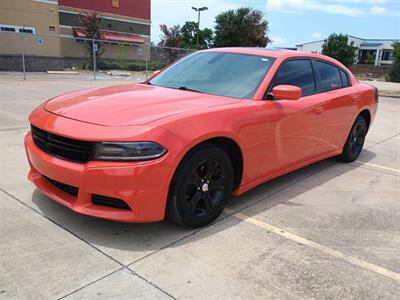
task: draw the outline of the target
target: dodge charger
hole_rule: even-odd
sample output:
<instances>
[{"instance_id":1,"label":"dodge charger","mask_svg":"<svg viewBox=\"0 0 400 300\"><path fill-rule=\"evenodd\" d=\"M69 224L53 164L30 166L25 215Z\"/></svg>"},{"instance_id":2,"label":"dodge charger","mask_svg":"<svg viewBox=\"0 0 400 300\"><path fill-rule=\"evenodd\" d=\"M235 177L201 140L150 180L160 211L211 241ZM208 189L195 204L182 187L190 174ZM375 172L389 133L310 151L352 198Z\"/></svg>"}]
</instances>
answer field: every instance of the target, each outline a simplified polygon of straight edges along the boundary
<instances>
[{"instance_id":1,"label":"dodge charger","mask_svg":"<svg viewBox=\"0 0 400 300\"><path fill-rule=\"evenodd\" d=\"M25 138L25 147L30 167L28 178L48 197L78 213L123 222L153 222L167 218L180 225L196 227L207 225L220 215L231 195L237 196L267 181L320 160L335 157L344 162L353 162L361 153L365 138L377 111L378 93L376 89L357 80L347 68L337 61L323 55L293 51L268 50L260 48L224 48L196 52L183 58L141 83L71 92L48 100L36 108L29 117L31 129Z\"/></svg>"}]
</instances>

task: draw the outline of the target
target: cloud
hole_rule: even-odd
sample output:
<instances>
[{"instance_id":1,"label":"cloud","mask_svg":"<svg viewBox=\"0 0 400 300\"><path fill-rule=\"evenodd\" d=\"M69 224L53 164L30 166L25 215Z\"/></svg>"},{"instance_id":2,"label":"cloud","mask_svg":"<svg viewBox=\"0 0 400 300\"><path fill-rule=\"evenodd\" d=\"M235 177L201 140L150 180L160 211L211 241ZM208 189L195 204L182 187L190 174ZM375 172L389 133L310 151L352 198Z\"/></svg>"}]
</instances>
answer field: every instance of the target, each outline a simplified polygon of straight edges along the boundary
<instances>
[{"instance_id":1,"label":"cloud","mask_svg":"<svg viewBox=\"0 0 400 300\"><path fill-rule=\"evenodd\" d=\"M314 0L267 0L266 5L268 11L276 11L284 13L302 14L306 10L310 10L323 12L331 14L338 14L345 15L351 17L357 17L363 15L364 13L361 9L352 7L345 5L332 2L321 2Z\"/></svg>"},{"instance_id":2,"label":"cloud","mask_svg":"<svg viewBox=\"0 0 400 300\"><path fill-rule=\"evenodd\" d=\"M371 6L370 12L374 15L384 15L388 13L388 10L386 8L377 6L373 6L372 8Z\"/></svg>"},{"instance_id":3,"label":"cloud","mask_svg":"<svg viewBox=\"0 0 400 300\"><path fill-rule=\"evenodd\" d=\"M370 12L372 15L381 16L400 16L400 11L390 11L384 7L380 6L373 6L370 8Z\"/></svg>"},{"instance_id":4,"label":"cloud","mask_svg":"<svg viewBox=\"0 0 400 300\"><path fill-rule=\"evenodd\" d=\"M322 36L320 32L315 32L311 34L311 37L314 38L320 38Z\"/></svg>"},{"instance_id":5,"label":"cloud","mask_svg":"<svg viewBox=\"0 0 400 300\"><path fill-rule=\"evenodd\" d=\"M287 43L287 39L283 37L278 36L274 36L272 37L271 38L272 42L271 44L276 47L277 46L285 46Z\"/></svg>"},{"instance_id":6,"label":"cloud","mask_svg":"<svg viewBox=\"0 0 400 300\"><path fill-rule=\"evenodd\" d=\"M351 4L349 3L358 4L384 4L390 2L387 0L333 0L329 1L329 0L326 2L335 3L344 3Z\"/></svg>"}]
</instances>

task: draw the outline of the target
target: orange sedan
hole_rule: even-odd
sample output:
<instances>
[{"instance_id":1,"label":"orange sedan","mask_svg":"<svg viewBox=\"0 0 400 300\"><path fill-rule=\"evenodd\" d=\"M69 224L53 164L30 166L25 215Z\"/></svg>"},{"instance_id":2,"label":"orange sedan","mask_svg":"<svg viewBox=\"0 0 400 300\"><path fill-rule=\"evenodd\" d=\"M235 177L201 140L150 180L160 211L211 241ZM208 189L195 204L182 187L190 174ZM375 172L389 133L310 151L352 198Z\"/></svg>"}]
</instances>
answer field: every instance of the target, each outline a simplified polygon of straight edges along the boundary
<instances>
[{"instance_id":1,"label":"orange sedan","mask_svg":"<svg viewBox=\"0 0 400 300\"><path fill-rule=\"evenodd\" d=\"M155 75L144 83L78 91L50 99L34 110L30 116L31 130L25 137L25 146L30 166L29 179L44 193L59 203L79 213L96 217L126 222L144 222L159 221L167 217L178 224L199 227L212 222L223 210L231 194L239 195L264 182L312 163L334 156L345 162L355 161L362 150L365 137L377 111L378 91L358 81L348 69L334 59L320 55L293 51L268 50L259 48L227 48L199 51L184 58Z\"/></svg>"}]
</instances>

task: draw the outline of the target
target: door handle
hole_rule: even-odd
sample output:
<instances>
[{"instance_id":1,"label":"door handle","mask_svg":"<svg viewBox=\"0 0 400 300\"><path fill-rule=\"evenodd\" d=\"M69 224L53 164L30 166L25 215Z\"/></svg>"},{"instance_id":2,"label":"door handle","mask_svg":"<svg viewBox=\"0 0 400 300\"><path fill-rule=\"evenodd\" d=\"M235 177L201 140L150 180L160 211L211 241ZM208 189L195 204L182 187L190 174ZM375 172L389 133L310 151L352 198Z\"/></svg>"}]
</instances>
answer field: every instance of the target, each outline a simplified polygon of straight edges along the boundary
<instances>
[{"instance_id":1,"label":"door handle","mask_svg":"<svg viewBox=\"0 0 400 300\"><path fill-rule=\"evenodd\" d=\"M315 114L318 114L316 115L323 113L324 112L324 108L322 107L318 107L314 109Z\"/></svg>"}]
</instances>

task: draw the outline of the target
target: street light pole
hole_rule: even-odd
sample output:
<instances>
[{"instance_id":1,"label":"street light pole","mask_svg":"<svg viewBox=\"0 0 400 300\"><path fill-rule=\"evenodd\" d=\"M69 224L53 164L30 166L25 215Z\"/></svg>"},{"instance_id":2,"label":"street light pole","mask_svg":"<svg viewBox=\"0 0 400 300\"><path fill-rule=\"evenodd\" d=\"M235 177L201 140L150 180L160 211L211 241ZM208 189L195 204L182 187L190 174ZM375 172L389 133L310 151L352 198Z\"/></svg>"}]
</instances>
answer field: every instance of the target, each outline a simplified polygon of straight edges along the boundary
<instances>
[{"instance_id":1,"label":"street light pole","mask_svg":"<svg viewBox=\"0 0 400 300\"><path fill-rule=\"evenodd\" d=\"M26 25L23 25L21 38L22 42L22 63L23 75L23 79L26 80L26 73L25 58L24 47L25 47L24 43L25 39L25 29Z\"/></svg>"},{"instance_id":2,"label":"street light pole","mask_svg":"<svg viewBox=\"0 0 400 300\"><path fill-rule=\"evenodd\" d=\"M198 12L198 16L197 31L197 49L199 49L199 41L200 25L200 17L201 11L209 10L208 9L208 7L203 7L195 8L197 7L192 7L192 9Z\"/></svg>"}]
</instances>

